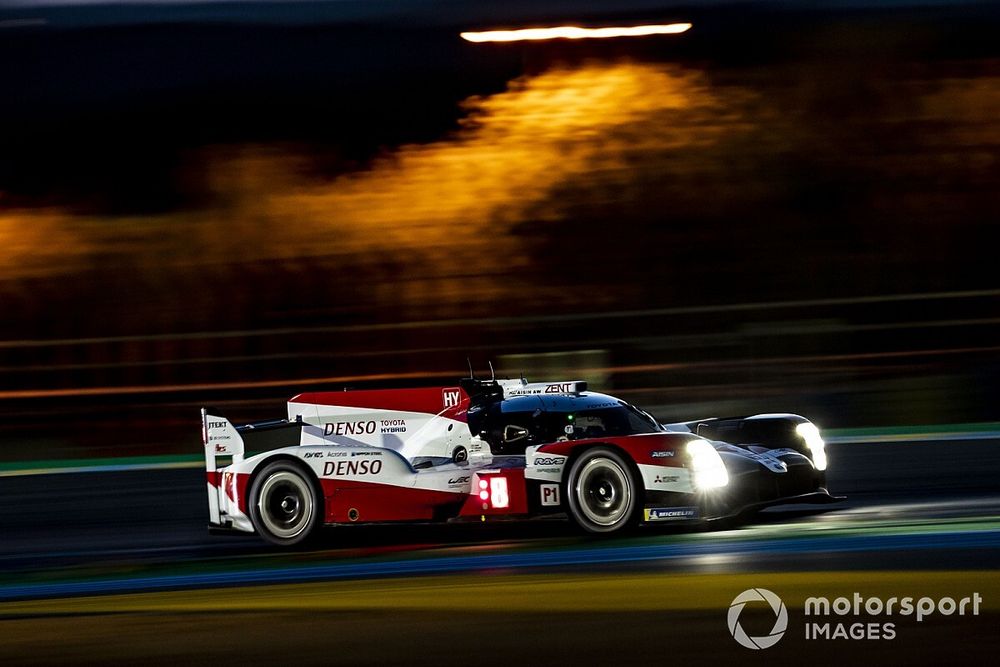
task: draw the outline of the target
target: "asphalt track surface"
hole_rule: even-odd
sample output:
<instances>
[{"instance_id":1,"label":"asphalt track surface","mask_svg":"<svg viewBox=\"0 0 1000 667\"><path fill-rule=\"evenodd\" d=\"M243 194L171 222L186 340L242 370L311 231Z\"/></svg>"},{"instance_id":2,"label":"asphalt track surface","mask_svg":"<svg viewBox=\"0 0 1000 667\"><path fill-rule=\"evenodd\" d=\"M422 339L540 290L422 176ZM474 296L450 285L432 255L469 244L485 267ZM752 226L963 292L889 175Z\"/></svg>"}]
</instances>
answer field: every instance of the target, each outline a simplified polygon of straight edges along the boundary
<instances>
[{"instance_id":1,"label":"asphalt track surface","mask_svg":"<svg viewBox=\"0 0 1000 667\"><path fill-rule=\"evenodd\" d=\"M354 527L329 530L312 551L280 552L251 537L220 537L207 535L203 474L194 469L17 476L0 479L0 659L15 664L197 663L237 657L249 665L292 659L298 664L509 664L511 657L558 664L626 663L708 658L831 664L876 658L892 664L936 664L946 657L971 660L997 654L1000 579L1000 440L831 445L830 488L850 498L837 506L772 510L745 522L705 527L659 527L612 540L581 537L566 522L550 521L522 524ZM899 621L896 639L804 641L801 602L811 595L848 595L855 592L962 597L978 590L986 600L981 616ZM772 587L787 602L794 627L775 649L753 652L736 645L726 629L726 608L737 593L751 587Z\"/></svg>"}]
</instances>

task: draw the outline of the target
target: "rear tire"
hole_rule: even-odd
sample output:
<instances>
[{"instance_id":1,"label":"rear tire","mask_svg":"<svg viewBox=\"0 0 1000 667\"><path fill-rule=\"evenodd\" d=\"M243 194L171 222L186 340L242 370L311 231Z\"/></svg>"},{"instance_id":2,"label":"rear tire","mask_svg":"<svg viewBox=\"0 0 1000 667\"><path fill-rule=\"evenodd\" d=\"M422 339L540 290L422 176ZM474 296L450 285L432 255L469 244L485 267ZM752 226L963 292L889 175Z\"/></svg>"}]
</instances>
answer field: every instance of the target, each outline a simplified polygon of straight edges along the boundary
<instances>
[{"instance_id":1,"label":"rear tire","mask_svg":"<svg viewBox=\"0 0 1000 667\"><path fill-rule=\"evenodd\" d=\"M642 505L642 493L632 464L616 451L604 446L587 450L575 460L569 471L565 493L570 517L579 527L590 533L607 534L618 532L634 525L637 514Z\"/></svg>"},{"instance_id":2,"label":"rear tire","mask_svg":"<svg viewBox=\"0 0 1000 667\"><path fill-rule=\"evenodd\" d=\"M322 496L312 475L300 466L290 461L279 460L266 465L254 479L249 494L250 517L256 531L264 540L279 546L293 546L302 544L314 537L323 521L323 509Z\"/></svg>"}]
</instances>

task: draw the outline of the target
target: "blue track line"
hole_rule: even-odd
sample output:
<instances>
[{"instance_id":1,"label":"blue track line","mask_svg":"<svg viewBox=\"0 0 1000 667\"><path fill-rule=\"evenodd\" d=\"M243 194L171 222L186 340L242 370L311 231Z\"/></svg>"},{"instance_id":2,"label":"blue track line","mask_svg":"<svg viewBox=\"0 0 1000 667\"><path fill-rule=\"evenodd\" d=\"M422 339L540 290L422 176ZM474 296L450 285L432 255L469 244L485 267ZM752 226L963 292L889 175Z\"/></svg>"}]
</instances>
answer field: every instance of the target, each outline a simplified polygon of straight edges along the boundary
<instances>
[{"instance_id":1,"label":"blue track line","mask_svg":"<svg viewBox=\"0 0 1000 667\"><path fill-rule=\"evenodd\" d=\"M0 586L0 601L121 593L262 584L271 584L421 574L446 574L481 570L557 567L567 565L587 565L665 560L706 555L745 555L783 553L789 554L950 549L1000 548L1000 529L910 534L848 536L828 536L759 540L730 541L614 547L563 549L526 553L460 556L389 561L333 563L323 565L224 572L14 585Z\"/></svg>"}]
</instances>

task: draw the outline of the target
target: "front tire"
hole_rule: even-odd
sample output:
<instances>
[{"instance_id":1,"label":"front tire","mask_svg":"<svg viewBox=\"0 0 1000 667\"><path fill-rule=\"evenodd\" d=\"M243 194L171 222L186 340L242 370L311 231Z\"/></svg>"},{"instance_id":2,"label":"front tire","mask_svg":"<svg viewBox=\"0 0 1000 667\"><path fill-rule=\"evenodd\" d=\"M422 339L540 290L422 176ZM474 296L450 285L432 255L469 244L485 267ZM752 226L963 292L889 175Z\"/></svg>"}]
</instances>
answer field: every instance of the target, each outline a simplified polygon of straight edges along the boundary
<instances>
[{"instance_id":1,"label":"front tire","mask_svg":"<svg viewBox=\"0 0 1000 667\"><path fill-rule=\"evenodd\" d=\"M608 448L600 447L585 451L571 466L567 479L566 496L570 518L581 528L590 533L607 534L620 531L634 525L638 510L641 506L641 491L631 464L618 452Z\"/></svg>"},{"instance_id":2,"label":"front tire","mask_svg":"<svg viewBox=\"0 0 1000 667\"><path fill-rule=\"evenodd\" d=\"M322 521L323 510L321 496L311 475L300 466L288 461L276 461L264 467L254 480L249 494L250 518L257 533L268 542L280 546L292 546L301 544L314 537Z\"/></svg>"}]
</instances>

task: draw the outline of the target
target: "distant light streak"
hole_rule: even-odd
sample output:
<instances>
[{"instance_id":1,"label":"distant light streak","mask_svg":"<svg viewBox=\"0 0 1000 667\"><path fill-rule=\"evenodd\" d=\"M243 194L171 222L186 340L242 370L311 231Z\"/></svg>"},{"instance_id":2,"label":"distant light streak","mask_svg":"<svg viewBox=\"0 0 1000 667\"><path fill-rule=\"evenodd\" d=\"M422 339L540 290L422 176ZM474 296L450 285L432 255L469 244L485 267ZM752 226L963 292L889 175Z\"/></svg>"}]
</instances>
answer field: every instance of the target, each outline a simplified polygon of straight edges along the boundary
<instances>
[{"instance_id":1,"label":"distant light streak","mask_svg":"<svg viewBox=\"0 0 1000 667\"><path fill-rule=\"evenodd\" d=\"M653 35L680 34L692 28L692 23L675 23L671 24L619 27L587 28L572 26L565 26L546 28L534 28L511 30L501 30L478 32L463 32L459 35L465 40L476 43L498 42L535 41L555 39L584 39L630 37L637 37Z\"/></svg>"},{"instance_id":2,"label":"distant light streak","mask_svg":"<svg viewBox=\"0 0 1000 667\"><path fill-rule=\"evenodd\" d=\"M0 20L0 29L32 27L43 26L48 24L48 20L43 18L23 18L21 19L16 19Z\"/></svg>"}]
</instances>

